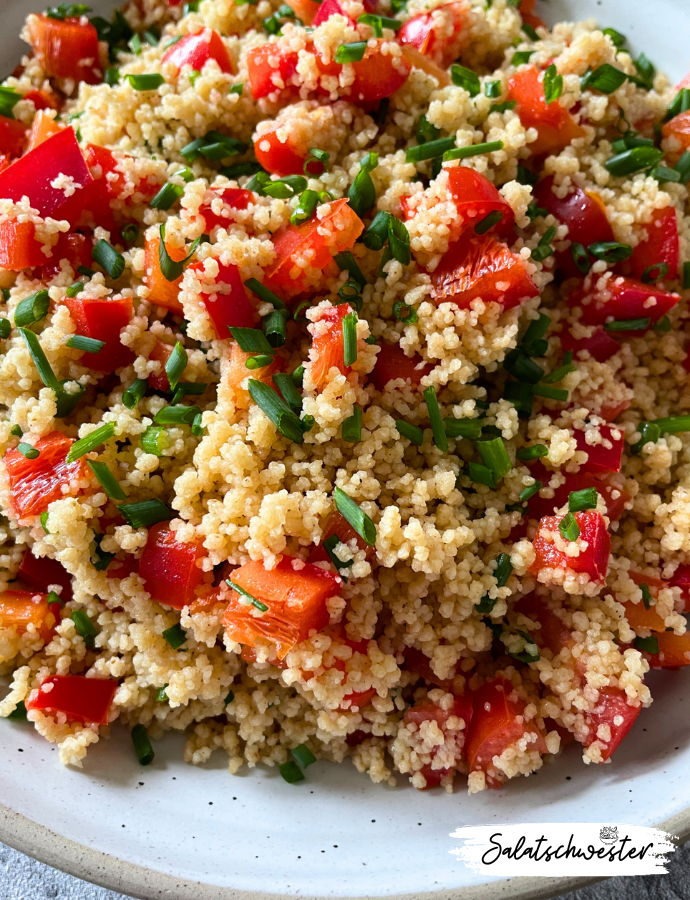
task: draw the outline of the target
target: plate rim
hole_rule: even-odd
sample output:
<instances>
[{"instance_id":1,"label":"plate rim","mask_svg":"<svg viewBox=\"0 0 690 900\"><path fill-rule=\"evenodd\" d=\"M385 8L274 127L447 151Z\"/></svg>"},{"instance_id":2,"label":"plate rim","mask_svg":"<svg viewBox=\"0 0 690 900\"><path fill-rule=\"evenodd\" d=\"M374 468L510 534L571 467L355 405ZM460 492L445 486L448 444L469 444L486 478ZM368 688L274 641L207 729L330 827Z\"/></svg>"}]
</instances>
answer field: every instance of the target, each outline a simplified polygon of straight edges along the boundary
<instances>
[{"instance_id":1,"label":"plate rim","mask_svg":"<svg viewBox=\"0 0 690 900\"><path fill-rule=\"evenodd\" d=\"M173 897L177 900L296 900L296 895L245 890L175 877L152 868L144 867L109 853L73 841L0 802L0 840L12 848L40 862L95 885L141 900L156 900ZM518 877L450 889L453 900L544 900L606 880L602 877ZM690 805L684 810L654 826L671 834L678 846L690 839ZM434 891L385 895L385 900L449 900L448 888ZM298 900L372 900L372 895L354 896L337 894L321 895L300 892Z\"/></svg>"}]
</instances>

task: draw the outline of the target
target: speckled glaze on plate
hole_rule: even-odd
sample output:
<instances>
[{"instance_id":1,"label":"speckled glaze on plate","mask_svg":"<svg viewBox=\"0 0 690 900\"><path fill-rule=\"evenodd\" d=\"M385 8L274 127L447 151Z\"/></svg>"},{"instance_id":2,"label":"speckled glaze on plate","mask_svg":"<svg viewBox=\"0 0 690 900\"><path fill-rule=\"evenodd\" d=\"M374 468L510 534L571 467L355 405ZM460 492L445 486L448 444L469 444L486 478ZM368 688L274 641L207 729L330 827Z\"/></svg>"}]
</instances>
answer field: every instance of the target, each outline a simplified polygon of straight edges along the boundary
<instances>
[{"instance_id":1,"label":"speckled glaze on plate","mask_svg":"<svg viewBox=\"0 0 690 900\"><path fill-rule=\"evenodd\" d=\"M656 702L638 720L610 766L584 766L575 745L534 776L470 798L461 789L452 796L436 791L422 793L402 784L395 789L374 785L348 763L338 766L321 761L310 767L308 780L297 786L287 785L274 770L256 769L231 778L219 753L201 769L182 763L183 738L172 734L156 746L155 764L145 769L137 764L127 732L114 725L112 738L92 748L81 771L60 766L56 750L25 724L0 720L0 841L73 875L145 900L291 900L295 898L428 898L432 900L535 900L578 888L597 880L585 877L564 879L491 879L473 873L448 853L455 843L448 834L461 825L481 824L607 821L662 826L683 840L690 837L690 809L687 786L690 763L690 671L650 673L649 682ZM680 0L632 0L552 0L539 11L550 22L595 16L601 25L619 29L675 80L690 67L690 4ZM24 49L18 37L26 13L44 8L42 0L0 0L3 22L0 44L4 75L12 70ZM114 3L94 2L95 11L106 12Z\"/></svg>"}]
</instances>

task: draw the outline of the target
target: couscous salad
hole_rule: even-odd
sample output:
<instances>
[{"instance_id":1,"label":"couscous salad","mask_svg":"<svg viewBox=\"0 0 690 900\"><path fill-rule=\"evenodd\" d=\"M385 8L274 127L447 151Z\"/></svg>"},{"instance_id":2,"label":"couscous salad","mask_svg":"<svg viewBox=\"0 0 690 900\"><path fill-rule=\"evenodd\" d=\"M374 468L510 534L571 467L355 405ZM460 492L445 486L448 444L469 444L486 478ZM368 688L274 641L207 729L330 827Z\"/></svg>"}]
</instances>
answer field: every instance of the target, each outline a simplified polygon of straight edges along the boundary
<instances>
[{"instance_id":1,"label":"couscous salad","mask_svg":"<svg viewBox=\"0 0 690 900\"><path fill-rule=\"evenodd\" d=\"M351 761L376 782L393 783L399 772L420 790L465 779L471 793L535 771L574 740L588 763L606 763L651 700L647 672L690 664L685 612L690 609L690 206L690 77L675 87L616 30L589 21L546 28L528 0L274 0L136 0L107 19L70 3L28 16L22 35L30 50L0 89L0 671L10 679L0 716L28 720L74 766L110 727L127 727L142 765L167 729L187 732L186 761L203 764L216 749L228 754L230 771L265 763L297 783L314 760Z\"/></svg>"}]
</instances>

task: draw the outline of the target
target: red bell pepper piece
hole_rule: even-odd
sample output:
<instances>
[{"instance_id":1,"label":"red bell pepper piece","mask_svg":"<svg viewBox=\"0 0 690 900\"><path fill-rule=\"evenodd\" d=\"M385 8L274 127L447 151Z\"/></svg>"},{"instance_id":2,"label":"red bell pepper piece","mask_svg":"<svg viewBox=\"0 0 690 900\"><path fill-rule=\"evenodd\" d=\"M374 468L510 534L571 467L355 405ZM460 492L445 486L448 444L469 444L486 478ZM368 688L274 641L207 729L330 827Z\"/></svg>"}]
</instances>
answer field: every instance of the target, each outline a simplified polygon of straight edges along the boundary
<instances>
[{"instance_id":1,"label":"red bell pepper piece","mask_svg":"<svg viewBox=\"0 0 690 900\"><path fill-rule=\"evenodd\" d=\"M586 442L585 432L577 430L574 434L577 444L577 450L588 453L588 461L580 467L585 471L592 472L596 474L608 472L619 472L621 468L621 462L624 445L624 437L622 432L614 427L606 426L600 426L601 443L591 445Z\"/></svg>"},{"instance_id":2,"label":"red bell pepper piece","mask_svg":"<svg viewBox=\"0 0 690 900\"><path fill-rule=\"evenodd\" d=\"M684 612L690 612L690 565L681 563L677 568L674 574L668 581L669 585L681 588L681 595L685 602Z\"/></svg>"},{"instance_id":3,"label":"red bell pepper piece","mask_svg":"<svg viewBox=\"0 0 690 900\"><path fill-rule=\"evenodd\" d=\"M98 34L95 27L84 17L76 18L54 19L42 14L30 16L27 22L30 42L37 58L48 76L60 78L67 78L92 84L98 83L102 78L99 60Z\"/></svg>"},{"instance_id":4,"label":"red bell pepper piece","mask_svg":"<svg viewBox=\"0 0 690 900\"><path fill-rule=\"evenodd\" d=\"M39 456L34 459L27 459L16 449L7 450L4 458L9 484L12 510L15 517L19 520L38 515L46 511L50 503L66 496L74 495L75 491L71 483L85 477L86 466L83 458L70 463L65 460L74 441L61 432L54 431L35 442L35 449L39 450ZM63 487L69 488L65 493Z\"/></svg>"},{"instance_id":5,"label":"red bell pepper piece","mask_svg":"<svg viewBox=\"0 0 690 900\"><path fill-rule=\"evenodd\" d=\"M663 630L655 634L658 642L659 649L658 653L654 654L643 652L644 658L648 660L651 668L673 669L690 665L690 632L686 632L680 635Z\"/></svg>"},{"instance_id":6,"label":"red bell pepper piece","mask_svg":"<svg viewBox=\"0 0 690 900\"><path fill-rule=\"evenodd\" d=\"M145 270L143 281L150 291L148 299L152 304L163 307L178 315L183 315L184 311L179 298L179 293L183 275L172 281L167 281L160 267L159 255L160 237L157 235L152 238L145 238ZM165 244L169 255L172 260L178 262L185 258L187 253L183 247L172 247Z\"/></svg>"},{"instance_id":7,"label":"red bell pepper piece","mask_svg":"<svg viewBox=\"0 0 690 900\"><path fill-rule=\"evenodd\" d=\"M41 90L29 90L23 97L24 100L33 102L36 111L47 109L53 109L58 110L61 104L59 98L54 93Z\"/></svg>"},{"instance_id":8,"label":"red bell pepper piece","mask_svg":"<svg viewBox=\"0 0 690 900\"><path fill-rule=\"evenodd\" d=\"M134 351L121 343L120 333L129 323L133 314L132 300L128 297L90 298L75 297L64 300L76 327L76 333L99 340L105 341L105 345L96 353L84 353L79 360L81 364L97 371L109 372L130 364L135 358Z\"/></svg>"},{"instance_id":9,"label":"red bell pepper piece","mask_svg":"<svg viewBox=\"0 0 690 900\"><path fill-rule=\"evenodd\" d=\"M534 739L529 746L530 751L546 753L545 737L535 723L524 721L525 702L521 698L511 699L513 689L511 684L502 678L498 678L473 692L473 713L465 745L465 751L470 772L481 771L485 772L487 787L499 788L503 781L502 773L493 766L493 759L515 744L527 734L533 735Z\"/></svg>"},{"instance_id":10,"label":"red bell pepper piece","mask_svg":"<svg viewBox=\"0 0 690 900\"><path fill-rule=\"evenodd\" d=\"M296 144L291 140L289 135L285 142L281 141L279 134L281 127L277 122L271 130L263 131L254 142L254 149L258 162L270 173L281 177L293 174L302 175L309 147L303 144ZM309 174L317 175L323 172L323 164L315 159L309 161L308 168ZM323 5L330 0L325 0Z\"/></svg>"},{"instance_id":11,"label":"red bell pepper piece","mask_svg":"<svg viewBox=\"0 0 690 900\"><path fill-rule=\"evenodd\" d=\"M165 368L168 359L173 351L173 347L161 341L157 340L152 350L149 355L149 360L160 362L160 372L149 374L148 378L148 382L151 389L166 392L171 391L169 380Z\"/></svg>"},{"instance_id":12,"label":"red bell pepper piece","mask_svg":"<svg viewBox=\"0 0 690 900\"><path fill-rule=\"evenodd\" d=\"M450 66L457 58L466 39L469 22L469 7L463 2L450 2L437 7L430 12L413 16L404 23L398 34L399 42L412 46L443 68Z\"/></svg>"},{"instance_id":13,"label":"red bell pepper piece","mask_svg":"<svg viewBox=\"0 0 690 900\"><path fill-rule=\"evenodd\" d=\"M138 568L139 575L145 580L145 588L156 602L180 609L191 604L196 597L195 589L204 582L204 574L197 564L207 553L199 542L184 543L177 540L175 532L171 531L167 523L159 523L149 529L147 541Z\"/></svg>"},{"instance_id":14,"label":"red bell pepper piece","mask_svg":"<svg viewBox=\"0 0 690 900\"><path fill-rule=\"evenodd\" d=\"M290 84L296 73L299 56L297 52L289 50L278 43L269 42L257 47L251 48L247 53L246 60L252 95L254 99L259 99L280 91Z\"/></svg>"},{"instance_id":15,"label":"red bell pepper piece","mask_svg":"<svg viewBox=\"0 0 690 900\"><path fill-rule=\"evenodd\" d=\"M223 385L231 391L235 407L239 409L248 409L253 402L245 386L248 376L275 389L272 379L272 375L285 371L286 361L280 354L275 354L272 363L255 370L249 370L246 366L246 360L253 354L243 351L235 341L231 340L226 350L226 355L221 372Z\"/></svg>"},{"instance_id":16,"label":"red bell pepper piece","mask_svg":"<svg viewBox=\"0 0 690 900\"><path fill-rule=\"evenodd\" d=\"M73 598L72 583L72 577L59 561L46 557L35 557L28 548L24 554L17 576L18 580L29 587L47 594L51 585L59 585L63 588L60 597L63 602L70 602Z\"/></svg>"},{"instance_id":17,"label":"red bell pepper piece","mask_svg":"<svg viewBox=\"0 0 690 900\"><path fill-rule=\"evenodd\" d=\"M345 303L334 307L329 307L321 311L318 320L309 324L308 329L312 335L312 342L309 352L308 377L313 389L320 389L326 382L329 371L333 367L338 368L341 373L347 375L351 368L344 363L344 343L343 320L352 310L349 304Z\"/></svg>"},{"instance_id":18,"label":"red bell pepper piece","mask_svg":"<svg viewBox=\"0 0 690 900\"><path fill-rule=\"evenodd\" d=\"M415 724L418 731L426 722L434 722L444 734L444 756L451 755L456 765L434 768L433 760L438 751L431 751L432 761L421 770L426 782L425 790L439 785L442 779L464 761L464 749L473 714L473 698L469 691L461 696L455 696L449 709L442 708L437 702L427 701L406 709L403 717L405 725ZM448 722L452 717L464 721L464 728L459 729L455 727L451 730L448 726Z\"/></svg>"},{"instance_id":19,"label":"red bell pepper piece","mask_svg":"<svg viewBox=\"0 0 690 900\"><path fill-rule=\"evenodd\" d=\"M111 578L123 579L139 571L138 570L139 561L132 556L128 555L123 559L114 559L109 565L106 571L106 577Z\"/></svg>"},{"instance_id":20,"label":"red bell pepper piece","mask_svg":"<svg viewBox=\"0 0 690 900\"><path fill-rule=\"evenodd\" d=\"M610 242L616 240L606 215L604 205L599 195L593 192L586 192L575 186L562 199L553 192L554 176L548 176L540 181L533 189L533 194L538 206L545 208L560 222L568 226L568 239L573 243L578 243L586 247L595 242ZM583 277L576 265L570 249L563 251L557 251L555 255L556 266L566 277Z\"/></svg>"},{"instance_id":21,"label":"red bell pepper piece","mask_svg":"<svg viewBox=\"0 0 690 900\"><path fill-rule=\"evenodd\" d=\"M11 119L5 116L0 116L0 153L13 157L20 156L23 150L26 139L27 126L15 119Z\"/></svg>"},{"instance_id":22,"label":"red bell pepper piece","mask_svg":"<svg viewBox=\"0 0 690 900\"><path fill-rule=\"evenodd\" d=\"M33 222L20 222L10 219L0 223L0 267L13 271L18 271L39 266L46 262L47 258L35 236L35 226Z\"/></svg>"},{"instance_id":23,"label":"red bell pepper piece","mask_svg":"<svg viewBox=\"0 0 690 900\"><path fill-rule=\"evenodd\" d=\"M33 591L13 590L7 590L0 593L0 628L9 628L14 630L19 634L25 634L31 625L39 635L46 643L51 640L58 615L59 605L49 605L47 601L47 594Z\"/></svg>"},{"instance_id":24,"label":"red bell pepper piece","mask_svg":"<svg viewBox=\"0 0 690 900\"><path fill-rule=\"evenodd\" d=\"M540 647L547 647L555 656L564 648L573 646L574 642L571 631L557 615L554 611L549 608L536 594L531 593L522 597L515 605L514 610L539 623L541 627L530 633L535 643Z\"/></svg>"},{"instance_id":25,"label":"red bell pepper piece","mask_svg":"<svg viewBox=\"0 0 690 900\"><path fill-rule=\"evenodd\" d=\"M541 519L533 541L535 560L529 570L536 576L545 568L569 569L575 572L587 574L592 582L603 583L606 577L610 552L610 537L602 515L593 509L573 514L581 531L579 539L588 545L576 556L569 556L556 545L564 540L559 532L559 525L564 517L560 515L546 516Z\"/></svg>"},{"instance_id":26,"label":"red bell pepper piece","mask_svg":"<svg viewBox=\"0 0 690 900\"><path fill-rule=\"evenodd\" d=\"M662 136L666 139L672 139L673 143L673 147L669 155L672 161L678 158L685 150L690 149L690 110L676 116L662 126Z\"/></svg>"},{"instance_id":27,"label":"red bell pepper piece","mask_svg":"<svg viewBox=\"0 0 690 900\"><path fill-rule=\"evenodd\" d=\"M174 64L179 71L183 66L188 65L195 71L202 71L206 63L213 59L223 73L233 73L233 66L229 53L220 35L215 31L209 28L203 30L195 34L187 34L169 48L163 55L161 62Z\"/></svg>"},{"instance_id":28,"label":"red bell pepper piece","mask_svg":"<svg viewBox=\"0 0 690 900\"><path fill-rule=\"evenodd\" d=\"M659 280L674 280L678 277L679 259L679 240L676 211L673 205L654 211L651 222L645 227L648 237L634 248L630 263L631 276L640 279L645 271L655 266L662 264L667 265L667 271ZM658 271L651 274L658 276Z\"/></svg>"},{"instance_id":29,"label":"red bell pepper piece","mask_svg":"<svg viewBox=\"0 0 690 900\"><path fill-rule=\"evenodd\" d=\"M318 5L318 10L314 16L312 26L315 28L327 21L332 15L340 15L346 18L349 24L356 25L344 10L338 0L324 0Z\"/></svg>"},{"instance_id":30,"label":"red bell pepper piece","mask_svg":"<svg viewBox=\"0 0 690 900\"><path fill-rule=\"evenodd\" d=\"M34 118L31 125L28 142L26 149L26 153L28 153L53 136L66 129L53 118L39 111Z\"/></svg>"},{"instance_id":31,"label":"red bell pepper piece","mask_svg":"<svg viewBox=\"0 0 690 900\"><path fill-rule=\"evenodd\" d=\"M248 297L237 266L233 264L225 265L219 262L219 272L216 282L212 285L203 284L203 263L194 263L189 267L201 274L203 287L199 297L213 322L218 338L223 339L230 337L229 327L254 327L254 308Z\"/></svg>"},{"instance_id":32,"label":"red bell pepper piece","mask_svg":"<svg viewBox=\"0 0 690 900\"><path fill-rule=\"evenodd\" d=\"M351 691L344 696L339 708L348 710L363 709L377 693L375 688L371 687L360 691ZM354 641L347 638L342 630L338 628L333 640L334 644L345 644L355 653L361 653L364 657L368 655L369 640ZM336 656L331 667L343 673L347 672L346 661ZM305 679L309 679L311 673L302 671Z\"/></svg>"},{"instance_id":33,"label":"red bell pepper piece","mask_svg":"<svg viewBox=\"0 0 690 900\"><path fill-rule=\"evenodd\" d=\"M458 165L448 169L448 181L450 193L465 226L477 226L487 215L500 211L502 218L491 230L499 234L507 234L513 227L515 218L512 208L505 200L496 188L486 177L467 166Z\"/></svg>"},{"instance_id":34,"label":"red bell pepper piece","mask_svg":"<svg viewBox=\"0 0 690 900\"><path fill-rule=\"evenodd\" d=\"M315 17L324 3L319 3L314 0L290 0L289 6L292 8L298 18L303 22L306 27L313 26Z\"/></svg>"},{"instance_id":35,"label":"red bell pepper piece","mask_svg":"<svg viewBox=\"0 0 690 900\"><path fill-rule=\"evenodd\" d=\"M109 710L119 683L114 679L93 678L73 675L53 675L44 679L39 688L31 692L26 703L26 710L45 710L51 713L64 713L69 720L107 725Z\"/></svg>"},{"instance_id":36,"label":"red bell pepper piece","mask_svg":"<svg viewBox=\"0 0 690 900\"><path fill-rule=\"evenodd\" d=\"M535 128L538 135L536 140L527 146L533 156L558 153L576 139L584 136L585 131L561 105L558 101L546 104L543 84L535 66L518 72L509 78L507 100L517 102L515 109L524 128Z\"/></svg>"},{"instance_id":37,"label":"red bell pepper piece","mask_svg":"<svg viewBox=\"0 0 690 900\"><path fill-rule=\"evenodd\" d=\"M421 651L415 648L405 648L404 653L404 665L405 669L417 675L429 684L435 685L441 688L447 692L452 692L453 688L453 683L452 679L441 679L436 675L431 666L429 658Z\"/></svg>"},{"instance_id":38,"label":"red bell pepper piece","mask_svg":"<svg viewBox=\"0 0 690 900\"><path fill-rule=\"evenodd\" d=\"M204 219L206 233L210 233L213 227L219 226L227 229L233 222L232 210L246 210L250 204L255 202L255 196L253 192L245 189L237 188L218 188L212 189L223 201L223 210L219 213L214 212L210 204L202 204L198 212Z\"/></svg>"},{"instance_id":39,"label":"red bell pepper piece","mask_svg":"<svg viewBox=\"0 0 690 900\"><path fill-rule=\"evenodd\" d=\"M397 344L385 344L380 347L374 368L368 376L369 380L380 393L384 391L386 386L390 381L401 378L414 386L418 387L423 376L431 370L432 366L425 362L419 355L407 356L402 348Z\"/></svg>"},{"instance_id":40,"label":"red bell pepper piece","mask_svg":"<svg viewBox=\"0 0 690 900\"><path fill-rule=\"evenodd\" d=\"M554 495L552 499L541 498L538 493L529 500L529 518L539 519L551 515L558 509L562 508L568 501L568 497L571 492L594 487L603 498L607 505L607 516L612 521L617 521L623 513L625 505L631 498L627 492L616 486L612 485L581 467L578 473L564 473L566 481L554 490ZM538 461L530 465L530 473L545 486L549 484L552 474Z\"/></svg>"},{"instance_id":41,"label":"red bell pepper piece","mask_svg":"<svg viewBox=\"0 0 690 900\"><path fill-rule=\"evenodd\" d=\"M599 741L601 748L601 754L604 761L610 758L634 723L642 708L641 706L635 708L628 705L625 693L617 688L606 687L599 690L599 701L593 710L585 714L585 721L589 729L588 735L584 742L584 747L589 747L595 741ZM603 725L610 729L610 738L606 740L597 737L598 728Z\"/></svg>"},{"instance_id":42,"label":"red bell pepper piece","mask_svg":"<svg viewBox=\"0 0 690 900\"><path fill-rule=\"evenodd\" d=\"M92 238L78 232L61 233L57 242L52 249L52 254L50 258L43 257L44 261L40 268L40 273L34 273L34 277L39 277L43 280L50 280L62 272L61 260L67 260L75 274L80 266L90 267L92 263L92 258L91 254L93 246Z\"/></svg>"},{"instance_id":43,"label":"red bell pepper piece","mask_svg":"<svg viewBox=\"0 0 690 900\"><path fill-rule=\"evenodd\" d=\"M390 96L399 90L407 80L412 67L405 55L395 56L382 50L383 40L378 40L375 46L369 41L363 59L357 62L351 63L353 74L353 81L346 87L340 87L338 90L341 97L355 103L366 103L376 102ZM334 62L324 63L317 54L316 65L322 75L339 77L342 66ZM322 88L321 93L331 93Z\"/></svg>"},{"instance_id":44,"label":"red bell pepper piece","mask_svg":"<svg viewBox=\"0 0 690 900\"><path fill-rule=\"evenodd\" d=\"M355 530L339 512L333 511L326 522L321 543L311 551L307 561L311 563L326 561L330 559L323 545L326 540L336 534L340 542L349 544L352 539L356 540L358 548L366 551L368 557L373 556L375 550L364 542L364 541Z\"/></svg>"},{"instance_id":45,"label":"red bell pepper piece","mask_svg":"<svg viewBox=\"0 0 690 900\"><path fill-rule=\"evenodd\" d=\"M593 283L590 277L586 278L582 286L575 289L568 297L568 305L579 305L582 309L582 323L589 325L602 325L609 320L626 321L643 318L649 318L652 324L656 322L672 308L680 300L680 295L662 290L651 284L647 285L632 278L614 275L605 281L605 286L600 290L598 280ZM628 336L641 333L641 331L628 331L621 334Z\"/></svg>"},{"instance_id":46,"label":"red bell pepper piece","mask_svg":"<svg viewBox=\"0 0 690 900\"><path fill-rule=\"evenodd\" d=\"M65 187L53 187L51 182L59 183L59 176L71 177L71 185L76 188L75 194L89 185L93 180L78 144L73 128L66 128L52 136L0 173L0 197L18 202L24 196L28 197L32 207L43 217L62 218L62 209L69 201ZM79 216L74 214L74 203L71 203L69 220L74 224Z\"/></svg>"},{"instance_id":47,"label":"red bell pepper piece","mask_svg":"<svg viewBox=\"0 0 690 900\"><path fill-rule=\"evenodd\" d=\"M505 309L509 309L538 294L538 289L528 274L523 260L509 249L507 245L497 240L489 234L479 237L468 231L451 245L438 266L431 275L432 285L432 299L439 305L444 302L452 302L461 309L469 309L473 301L481 298L485 303L496 302Z\"/></svg>"},{"instance_id":48,"label":"red bell pepper piece","mask_svg":"<svg viewBox=\"0 0 690 900\"><path fill-rule=\"evenodd\" d=\"M609 359L620 350L620 346L615 339L601 328L597 328L590 337L575 339L570 331L564 330L561 334L561 346L564 351L571 351L576 355L587 350L593 359L603 363Z\"/></svg>"},{"instance_id":49,"label":"red bell pepper piece","mask_svg":"<svg viewBox=\"0 0 690 900\"><path fill-rule=\"evenodd\" d=\"M256 615L254 606L241 602L240 595L232 590L224 618L225 631L231 641L254 647L259 638L275 645L277 657L282 661L291 649L315 631L321 631L328 624L329 616L326 601L339 593L341 578L311 564L285 556L273 570L266 570L262 561L251 561L232 572L232 580L269 609Z\"/></svg>"}]
</instances>

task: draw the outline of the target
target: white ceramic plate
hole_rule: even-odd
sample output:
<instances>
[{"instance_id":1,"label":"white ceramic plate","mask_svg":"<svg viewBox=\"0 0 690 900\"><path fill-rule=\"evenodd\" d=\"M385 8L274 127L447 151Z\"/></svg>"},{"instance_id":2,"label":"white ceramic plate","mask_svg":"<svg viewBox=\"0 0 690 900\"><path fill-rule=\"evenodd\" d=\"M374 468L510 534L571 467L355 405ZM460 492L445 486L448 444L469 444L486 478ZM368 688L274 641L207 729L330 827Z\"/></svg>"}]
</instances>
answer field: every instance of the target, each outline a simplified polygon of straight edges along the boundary
<instances>
[{"instance_id":1,"label":"white ceramic plate","mask_svg":"<svg viewBox=\"0 0 690 900\"><path fill-rule=\"evenodd\" d=\"M91 749L82 771L60 767L55 749L24 724L0 720L0 840L39 859L87 880L148 900L256 900L260 898L409 897L491 900L545 897L580 887L591 879L482 879L449 855L451 830L463 825L533 822L598 822L662 825L683 838L690 836L687 773L690 768L690 672L651 674L654 705L642 714L610 766L583 766L578 748L571 745L559 759L529 779L518 779L505 789L472 796L416 791L406 785L393 789L372 784L349 765L314 764L304 784L288 786L274 770L258 769L231 778L219 753L206 767L194 768L182 764L182 737L170 736L156 746L156 760L149 769L137 766L128 734L115 725L113 737ZM653 15L648 0L553 0L541 10L550 22L595 16L603 26L614 26L675 79L690 67L690 7L685 0L654 0ZM23 49L16 35L28 10L44 8L42 0L0 0L3 17L0 49L4 72L11 72Z\"/></svg>"}]
</instances>

